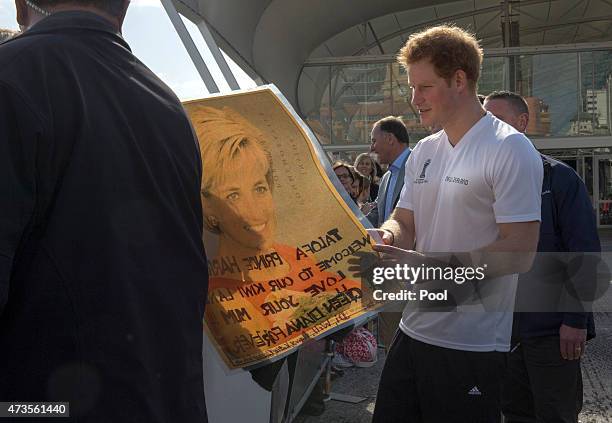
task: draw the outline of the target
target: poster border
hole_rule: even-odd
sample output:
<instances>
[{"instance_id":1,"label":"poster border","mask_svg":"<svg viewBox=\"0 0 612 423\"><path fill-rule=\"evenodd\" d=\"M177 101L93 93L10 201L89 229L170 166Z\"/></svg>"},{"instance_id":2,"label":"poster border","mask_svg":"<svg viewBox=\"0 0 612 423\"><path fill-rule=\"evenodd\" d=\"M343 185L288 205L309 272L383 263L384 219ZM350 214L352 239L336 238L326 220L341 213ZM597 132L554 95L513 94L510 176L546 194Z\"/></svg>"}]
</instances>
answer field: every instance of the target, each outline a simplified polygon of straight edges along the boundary
<instances>
[{"instance_id":1,"label":"poster border","mask_svg":"<svg viewBox=\"0 0 612 423\"><path fill-rule=\"evenodd\" d=\"M345 212L360 231L372 243L366 230L374 227L373 226L350 197L340 182L330 164L325 166L324 161L330 161L316 136L308 126L297 113L291 104L277 87L273 83L253 88L238 90L227 93L215 93L199 99L193 99L181 102L185 105L197 104L207 100L219 97L235 97L247 95L256 92L268 92L277 104L281 105L284 111L299 129L301 134L307 141L308 149L313 157L319 160L313 160L320 175L325 176L324 180L326 185ZM214 347L213 349L218 355L226 374L230 375L244 371L248 371L277 361L296 351L309 342L319 340L350 325L364 324L377 314L381 305L364 312L359 316L353 318L334 327L332 332L326 332L307 339L300 345L290 348L286 351L271 358L263 360L255 364L243 367L231 368L217 345L212 341L213 337L207 325L203 324L203 328Z\"/></svg>"}]
</instances>

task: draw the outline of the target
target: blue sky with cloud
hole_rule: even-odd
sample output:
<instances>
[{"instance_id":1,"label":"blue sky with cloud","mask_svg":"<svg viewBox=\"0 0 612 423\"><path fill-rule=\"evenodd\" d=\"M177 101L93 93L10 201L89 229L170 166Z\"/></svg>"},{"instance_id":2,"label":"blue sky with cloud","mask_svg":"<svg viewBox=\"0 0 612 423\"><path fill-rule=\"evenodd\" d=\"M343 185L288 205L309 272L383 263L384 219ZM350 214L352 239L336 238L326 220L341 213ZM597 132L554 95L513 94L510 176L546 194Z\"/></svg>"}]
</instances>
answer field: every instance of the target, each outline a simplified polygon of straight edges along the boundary
<instances>
[{"instance_id":1,"label":"blue sky with cloud","mask_svg":"<svg viewBox=\"0 0 612 423\"><path fill-rule=\"evenodd\" d=\"M206 95L207 91L177 34L174 29L159 0L132 0L124 25L123 34L135 54L177 93L182 100L200 98ZM218 85L222 87L227 87L198 30L191 22L184 20L193 38ZM14 0L0 0L0 28L18 29L15 17L15 9ZM229 60L230 67L242 88L254 87L255 83L235 64Z\"/></svg>"}]
</instances>

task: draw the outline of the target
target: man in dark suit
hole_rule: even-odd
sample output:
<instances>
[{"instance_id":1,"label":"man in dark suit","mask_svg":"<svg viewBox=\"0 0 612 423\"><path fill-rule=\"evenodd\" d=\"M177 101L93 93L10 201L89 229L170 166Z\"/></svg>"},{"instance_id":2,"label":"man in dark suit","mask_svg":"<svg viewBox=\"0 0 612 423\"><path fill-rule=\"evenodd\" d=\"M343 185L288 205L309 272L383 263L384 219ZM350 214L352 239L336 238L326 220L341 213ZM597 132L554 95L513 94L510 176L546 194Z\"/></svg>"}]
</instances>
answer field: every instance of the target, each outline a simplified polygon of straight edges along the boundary
<instances>
[{"instance_id":1,"label":"man in dark suit","mask_svg":"<svg viewBox=\"0 0 612 423\"><path fill-rule=\"evenodd\" d=\"M408 146L409 140L408 130L400 117L388 116L375 123L371 133L371 151L377 154L379 163L389 165L387 172L383 175L376 200L367 216L374 227L380 227L389 216L397 204L404 183L405 165L411 151ZM379 313L379 327L380 339L385 346L389 346L401 318L401 311Z\"/></svg>"},{"instance_id":2,"label":"man in dark suit","mask_svg":"<svg viewBox=\"0 0 612 423\"><path fill-rule=\"evenodd\" d=\"M377 154L379 163L389 165L388 171L383 175L377 197L374 206L367 216L373 226L378 227L386 220L397 203L404 181L405 164L410 153L408 145L409 140L408 131L402 120L398 117L388 116L375 123L371 133L371 151Z\"/></svg>"}]
</instances>

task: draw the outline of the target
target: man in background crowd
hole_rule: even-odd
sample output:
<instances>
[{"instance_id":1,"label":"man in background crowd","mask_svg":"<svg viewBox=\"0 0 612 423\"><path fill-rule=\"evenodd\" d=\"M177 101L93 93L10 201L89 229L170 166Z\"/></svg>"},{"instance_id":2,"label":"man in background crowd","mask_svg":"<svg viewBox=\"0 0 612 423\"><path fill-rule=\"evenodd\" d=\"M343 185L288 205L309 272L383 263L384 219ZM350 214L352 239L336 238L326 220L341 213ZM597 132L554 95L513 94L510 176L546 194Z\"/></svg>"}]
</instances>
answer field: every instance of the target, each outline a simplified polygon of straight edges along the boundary
<instances>
[{"instance_id":1,"label":"man in background crowd","mask_svg":"<svg viewBox=\"0 0 612 423\"><path fill-rule=\"evenodd\" d=\"M404 184L405 164L410 154L408 130L400 117L388 116L375 123L371 132L371 152L376 154L379 163L389 166L387 171L382 177L377 198L367 216L374 227L379 227L390 215L399 200L399 195Z\"/></svg>"},{"instance_id":2,"label":"man in background crowd","mask_svg":"<svg viewBox=\"0 0 612 423\"><path fill-rule=\"evenodd\" d=\"M399 61L405 66L412 91L412 101L424 126L440 125L442 130L420 141L411 153L406 166L405 185L396 209L378 231L384 244L373 247L383 254L383 260L413 266L429 266L486 268L487 279L478 286L478 294L486 294L494 303L492 311L477 302L480 295L471 296L472 303L464 306L458 301L454 312L422 311L408 303L386 361L379 387L373 422L464 422L498 423L501 409L501 386L506 354L510 347L512 309L518 272L527 271L531 266L538 239L540 212L540 190L542 183L542 166L537 152L527 138L485 112L475 94L482 61L482 51L474 36L455 26L438 26L411 35L399 55ZM452 290L453 280L444 287ZM428 282L414 286L426 288Z\"/></svg>"},{"instance_id":3,"label":"man in background crowd","mask_svg":"<svg viewBox=\"0 0 612 423\"><path fill-rule=\"evenodd\" d=\"M512 338L512 345L503 392L503 409L507 423L528 421L576 423L582 406L583 392L580 359L585 353L585 341L595 335L593 313L543 310L548 312L532 312L515 313ZM570 166L541 154L544 171L541 212L542 218L538 248L543 260L548 252L600 252L600 244L593 209L584 183ZM483 107L499 119L511 125L519 132L524 133L530 120L527 102L518 94L500 90L487 96ZM528 296L534 296L540 263L538 259L529 273L521 276L516 302L520 308ZM564 281L562 276L556 283L561 287Z\"/></svg>"},{"instance_id":4,"label":"man in background crowd","mask_svg":"<svg viewBox=\"0 0 612 423\"><path fill-rule=\"evenodd\" d=\"M201 164L197 141L179 101L167 86L134 56L120 33L129 0L16 0L17 19L24 33L0 45L0 401L69 401L70 415L62 422L206 422L202 368L202 321L207 287L207 269L202 240L203 223L200 199Z\"/></svg>"}]
</instances>

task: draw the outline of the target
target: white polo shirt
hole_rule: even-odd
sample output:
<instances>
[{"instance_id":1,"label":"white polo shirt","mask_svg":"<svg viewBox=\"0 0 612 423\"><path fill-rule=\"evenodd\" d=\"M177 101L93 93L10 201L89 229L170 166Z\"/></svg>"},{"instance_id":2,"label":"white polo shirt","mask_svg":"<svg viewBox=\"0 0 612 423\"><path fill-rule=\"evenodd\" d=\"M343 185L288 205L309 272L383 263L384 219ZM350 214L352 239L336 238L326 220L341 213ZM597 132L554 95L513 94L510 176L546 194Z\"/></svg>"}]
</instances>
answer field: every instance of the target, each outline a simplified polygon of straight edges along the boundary
<instances>
[{"instance_id":1,"label":"white polo shirt","mask_svg":"<svg viewBox=\"0 0 612 423\"><path fill-rule=\"evenodd\" d=\"M441 131L422 140L415 147L406 164L405 183L397 206L414 211L417 250L426 253L467 252L479 249L498 239L498 223L540 221L543 166L539 155L528 138L487 112L462 138L453 148L445 132ZM458 312L414 312L408 303L400 323L400 329L409 336L426 343L448 348L471 351L509 351L517 276L513 274L485 281L482 286L489 294L493 293L493 304L488 303L487 310L509 310L505 312L486 311L482 305L461 305Z\"/></svg>"}]
</instances>

